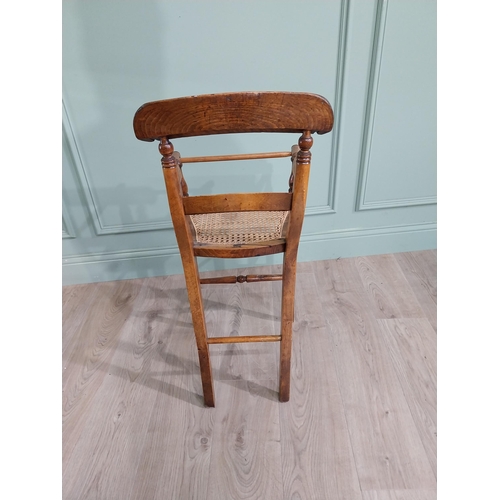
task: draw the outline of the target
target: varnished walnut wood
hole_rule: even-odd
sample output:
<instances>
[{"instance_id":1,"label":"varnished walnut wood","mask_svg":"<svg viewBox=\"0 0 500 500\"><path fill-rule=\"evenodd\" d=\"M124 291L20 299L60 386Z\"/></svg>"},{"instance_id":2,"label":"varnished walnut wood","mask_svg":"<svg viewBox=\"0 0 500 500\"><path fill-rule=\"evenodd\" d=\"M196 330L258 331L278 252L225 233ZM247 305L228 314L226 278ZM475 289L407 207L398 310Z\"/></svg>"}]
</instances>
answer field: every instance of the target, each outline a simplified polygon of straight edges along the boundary
<instances>
[{"instance_id":1,"label":"varnished walnut wood","mask_svg":"<svg viewBox=\"0 0 500 500\"><path fill-rule=\"evenodd\" d=\"M305 209L311 156L312 134L329 132L333 125L333 112L327 100L315 94L287 92L245 92L194 96L147 103L138 110L134 118L134 130L137 138L144 141L160 140L159 148L173 224L182 260L198 350L204 398L206 406L214 406L213 384L208 348L208 344L236 342L280 341L279 400L285 402L290 398L290 371L297 254ZM263 281L274 281L282 279L281 330L280 335L268 336L207 338L207 334L200 288L200 284ZM242 160L291 157L292 169L288 183L289 193L239 193L189 197L187 184L182 173L182 163ZM191 215L249 211L263 212L270 211L289 212L277 240L236 244L208 244L197 242ZM235 155L188 157L183 159L170 142L171 138L249 132L292 132L301 134L297 144L288 152L255 153ZM283 275L262 276L254 275L199 279L196 257L233 258L256 257L284 252ZM255 241L243 239L236 241Z\"/></svg>"},{"instance_id":2,"label":"varnished walnut wood","mask_svg":"<svg viewBox=\"0 0 500 500\"><path fill-rule=\"evenodd\" d=\"M282 274L272 274L270 275L250 275L228 276L220 277L206 278L200 279L200 284L223 284L244 283L246 282L251 283L265 281L282 281Z\"/></svg>"},{"instance_id":3,"label":"varnished walnut wood","mask_svg":"<svg viewBox=\"0 0 500 500\"><path fill-rule=\"evenodd\" d=\"M183 202L185 213L189 215L208 213L239 212L244 211L290 211L292 204L292 195L288 193L236 193L234 194L208 195L206 196L195 196L184 198Z\"/></svg>"},{"instance_id":4,"label":"varnished walnut wood","mask_svg":"<svg viewBox=\"0 0 500 500\"><path fill-rule=\"evenodd\" d=\"M162 156L161 164L163 168L171 168L175 167L178 163L177 159L174 155L174 148L172 144L167 137L161 137L160 143L158 147L159 151Z\"/></svg>"},{"instance_id":5,"label":"varnished walnut wood","mask_svg":"<svg viewBox=\"0 0 500 500\"><path fill-rule=\"evenodd\" d=\"M306 130L322 134L330 131L333 126L333 113L330 105L326 99L316 94L288 92L243 92L203 95L162 100L148 103L139 108L134 117L134 131L137 138L141 140L150 141L164 137L172 138L219 134L253 132L276 132L301 133Z\"/></svg>"},{"instance_id":6,"label":"varnished walnut wood","mask_svg":"<svg viewBox=\"0 0 500 500\"><path fill-rule=\"evenodd\" d=\"M311 155L309 149L312 145L311 133L305 132L299 140L299 147L293 167L294 176L292 188L293 196L293 205L289 217L289 224L287 236L287 246L284 254L283 267L282 298L281 323L280 365L279 400L286 403L290 396L290 366L292 343L292 326L294 318L294 308L297 255L300 236L305 211Z\"/></svg>"},{"instance_id":7,"label":"varnished walnut wood","mask_svg":"<svg viewBox=\"0 0 500 500\"><path fill-rule=\"evenodd\" d=\"M266 153L259 153L245 154L231 155L211 156L189 157L183 158L182 161L184 163L192 163L224 161L231 161L248 160L261 159L282 158L291 156L291 152L268 152Z\"/></svg>"},{"instance_id":8,"label":"varnished walnut wood","mask_svg":"<svg viewBox=\"0 0 500 500\"><path fill-rule=\"evenodd\" d=\"M197 345L205 404L210 407L215 406L212 375L207 340L207 334L200 286L198 269L193 249L193 240L190 228L186 220L188 216L184 214L182 202L182 190L179 179L179 168L163 168L171 215L183 265L192 316L193 324Z\"/></svg>"},{"instance_id":9,"label":"varnished walnut wood","mask_svg":"<svg viewBox=\"0 0 500 500\"><path fill-rule=\"evenodd\" d=\"M262 335L258 336L256 335L254 336L244 336L220 337L211 337L207 339L207 344L217 344L240 343L263 342L272 342L281 341L281 336L277 335L268 335L264 336Z\"/></svg>"},{"instance_id":10,"label":"varnished walnut wood","mask_svg":"<svg viewBox=\"0 0 500 500\"><path fill-rule=\"evenodd\" d=\"M202 257L225 258L246 258L281 253L285 251L286 241L283 237L282 239L267 241L263 243L246 244L230 246L214 245L203 244L195 243L193 249L195 255Z\"/></svg>"},{"instance_id":11,"label":"varnished walnut wood","mask_svg":"<svg viewBox=\"0 0 500 500\"><path fill-rule=\"evenodd\" d=\"M269 275L256 275L238 276L238 282L241 282L245 281L251 283L249 282L270 281L281 281L282 279L282 275L280 274L271 274ZM241 278L245 278L244 280Z\"/></svg>"},{"instance_id":12,"label":"varnished walnut wood","mask_svg":"<svg viewBox=\"0 0 500 500\"><path fill-rule=\"evenodd\" d=\"M313 144L313 140L309 131L305 131L299 139L298 143L299 149L297 152L296 164L309 164L311 159L311 155L310 151L309 151Z\"/></svg>"}]
</instances>

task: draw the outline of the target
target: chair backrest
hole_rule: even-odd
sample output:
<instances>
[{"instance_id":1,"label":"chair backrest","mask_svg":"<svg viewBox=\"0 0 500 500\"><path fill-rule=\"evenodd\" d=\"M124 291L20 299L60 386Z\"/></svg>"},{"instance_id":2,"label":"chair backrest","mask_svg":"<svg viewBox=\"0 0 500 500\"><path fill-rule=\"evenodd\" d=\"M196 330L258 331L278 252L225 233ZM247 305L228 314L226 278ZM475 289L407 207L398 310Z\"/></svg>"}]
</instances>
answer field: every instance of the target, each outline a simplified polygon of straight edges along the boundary
<instances>
[{"instance_id":1,"label":"chair backrest","mask_svg":"<svg viewBox=\"0 0 500 500\"><path fill-rule=\"evenodd\" d=\"M265 211L289 211L287 226L287 246L297 246L301 231L306 199L313 133L324 134L333 128L333 112L327 100L317 94L285 92L241 92L184 97L147 103L137 110L134 119L134 131L137 138L144 141L159 140L164 174L173 223L180 247L192 246L193 242L188 216L205 213ZM186 163L212 161L241 160L282 157L292 158L292 171L289 181L288 192L276 193L235 193L223 195L195 196L189 197L187 184L182 173L182 165ZM302 133L298 142L290 152L264 153L205 157L183 158L175 150L169 139L206 135L256 132L277 133ZM218 255L241 257L265 254L248 249L235 248L233 252ZM284 248L284 241L275 241L273 249L270 244L265 253L276 253ZM208 249L199 250L197 255L213 256Z\"/></svg>"},{"instance_id":2,"label":"chair backrest","mask_svg":"<svg viewBox=\"0 0 500 500\"><path fill-rule=\"evenodd\" d=\"M146 141L158 140L163 137L174 138L218 134L257 132L280 132L301 133L305 131L322 134L331 131L333 124L333 113L330 105L326 99L316 94L287 92L242 92L204 95L178 98L152 102L143 105L136 113L134 119L134 130L137 138Z\"/></svg>"}]
</instances>

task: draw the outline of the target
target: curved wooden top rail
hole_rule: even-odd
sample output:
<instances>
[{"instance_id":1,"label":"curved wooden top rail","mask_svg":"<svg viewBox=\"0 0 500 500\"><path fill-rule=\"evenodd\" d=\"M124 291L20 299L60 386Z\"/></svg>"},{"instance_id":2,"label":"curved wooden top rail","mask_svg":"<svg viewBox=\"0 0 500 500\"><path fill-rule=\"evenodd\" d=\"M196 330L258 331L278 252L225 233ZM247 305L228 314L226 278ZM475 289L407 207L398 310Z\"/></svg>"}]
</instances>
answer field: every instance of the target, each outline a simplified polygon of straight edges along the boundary
<instances>
[{"instance_id":1,"label":"curved wooden top rail","mask_svg":"<svg viewBox=\"0 0 500 500\"><path fill-rule=\"evenodd\" d=\"M320 134L328 133L333 128L333 111L328 101L323 97L315 94L288 92L241 92L203 95L177 98L146 103L136 111L133 124L136 137L141 140L150 141L164 137L172 138L231 133L258 132L272 132L301 133L306 130Z\"/></svg>"}]
</instances>

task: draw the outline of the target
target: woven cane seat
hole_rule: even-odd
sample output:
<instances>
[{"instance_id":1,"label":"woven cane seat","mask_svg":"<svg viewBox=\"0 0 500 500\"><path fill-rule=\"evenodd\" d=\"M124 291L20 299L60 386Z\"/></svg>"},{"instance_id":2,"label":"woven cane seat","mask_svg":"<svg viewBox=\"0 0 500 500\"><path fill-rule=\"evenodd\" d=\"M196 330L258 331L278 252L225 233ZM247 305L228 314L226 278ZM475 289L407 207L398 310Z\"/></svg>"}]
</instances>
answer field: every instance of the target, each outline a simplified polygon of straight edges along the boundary
<instances>
[{"instance_id":1,"label":"woven cane seat","mask_svg":"<svg viewBox=\"0 0 500 500\"><path fill-rule=\"evenodd\" d=\"M213 245L251 244L284 238L289 211L252 211L250 212L235 212L200 214L190 216L195 232L197 243Z\"/></svg>"}]
</instances>

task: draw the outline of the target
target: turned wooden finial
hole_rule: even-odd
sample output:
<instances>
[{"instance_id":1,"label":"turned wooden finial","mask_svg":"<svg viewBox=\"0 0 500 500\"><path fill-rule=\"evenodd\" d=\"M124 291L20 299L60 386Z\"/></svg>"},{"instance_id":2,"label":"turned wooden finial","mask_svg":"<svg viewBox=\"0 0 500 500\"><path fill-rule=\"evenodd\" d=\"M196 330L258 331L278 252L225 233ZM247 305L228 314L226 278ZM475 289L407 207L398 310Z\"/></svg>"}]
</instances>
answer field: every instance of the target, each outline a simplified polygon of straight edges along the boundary
<instances>
[{"instance_id":1,"label":"turned wooden finial","mask_svg":"<svg viewBox=\"0 0 500 500\"><path fill-rule=\"evenodd\" d=\"M162 160L161 160L163 168L170 168L175 167L176 163L175 157L173 156L174 148L172 144L167 137L163 137L160 141L159 147L159 151L162 156Z\"/></svg>"},{"instance_id":2,"label":"turned wooden finial","mask_svg":"<svg viewBox=\"0 0 500 500\"><path fill-rule=\"evenodd\" d=\"M310 131L304 131L298 142L300 149L297 154L297 164L303 164L310 163L312 154L309 150L313 144L313 139Z\"/></svg>"},{"instance_id":3,"label":"turned wooden finial","mask_svg":"<svg viewBox=\"0 0 500 500\"><path fill-rule=\"evenodd\" d=\"M298 144L301 150L305 150L307 151L312 147L313 143L313 139L310 131L305 131L301 136L299 139Z\"/></svg>"}]
</instances>

